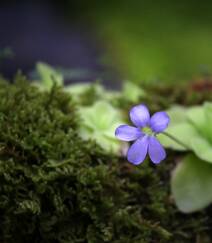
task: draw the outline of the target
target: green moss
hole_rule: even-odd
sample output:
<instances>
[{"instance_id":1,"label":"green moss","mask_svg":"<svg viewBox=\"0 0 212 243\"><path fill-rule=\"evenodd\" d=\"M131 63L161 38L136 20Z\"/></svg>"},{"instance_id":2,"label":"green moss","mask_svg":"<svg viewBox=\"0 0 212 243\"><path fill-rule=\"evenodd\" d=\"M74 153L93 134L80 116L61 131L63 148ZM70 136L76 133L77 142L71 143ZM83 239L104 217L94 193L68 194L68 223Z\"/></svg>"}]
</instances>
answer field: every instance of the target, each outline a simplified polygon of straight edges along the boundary
<instances>
[{"instance_id":1,"label":"green moss","mask_svg":"<svg viewBox=\"0 0 212 243\"><path fill-rule=\"evenodd\" d=\"M0 81L0 218L0 242L11 243L21 243L25 242L40 243L89 243L112 242L116 243L183 242L192 242L198 238L203 239L208 238L211 222L208 216L210 212L205 211L198 214L185 216L179 213L175 207L170 197L169 186L169 174L173 166L173 159L177 154L170 154L169 158L160 166L156 167L147 162L137 168L125 161L114 158L104 152L92 141L83 141L78 135L78 126L79 120L75 112L77 108L68 95L63 92L58 88L54 86L50 92L41 92L35 87L29 85L25 78L19 75L16 79L15 84L9 84L4 81Z\"/></svg>"}]
</instances>

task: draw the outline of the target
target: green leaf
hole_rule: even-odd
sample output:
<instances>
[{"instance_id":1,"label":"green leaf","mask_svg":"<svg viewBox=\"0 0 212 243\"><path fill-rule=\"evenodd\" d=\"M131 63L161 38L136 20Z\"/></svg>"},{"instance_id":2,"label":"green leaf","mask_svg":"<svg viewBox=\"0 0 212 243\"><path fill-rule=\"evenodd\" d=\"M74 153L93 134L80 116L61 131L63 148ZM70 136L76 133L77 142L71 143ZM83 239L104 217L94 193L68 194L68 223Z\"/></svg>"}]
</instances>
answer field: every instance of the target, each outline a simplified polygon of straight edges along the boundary
<instances>
[{"instance_id":1,"label":"green leaf","mask_svg":"<svg viewBox=\"0 0 212 243\"><path fill-rule=\"evenodd\" d=\"M100 84L96 83L90 83L86 82L88 83L80 83L68 85L64 87L65 91L66 91L77 97L77 96L82 94L88 90L93 87L98 94L102 94L104 91L103 92L103 88Z\"/></svg>"},{"instance_id":2,"label":"green leaf","mask_svg":"<svg viewBox=\"0 0 212 243\"><path fill-rule=\"evenodd\" d=\"M145 91L143 90L137 85L129 81L124 81L123 87L123 91L122 93L124 97L128 100L133 102L137 102L138 101L140 97L145 97L146 95Z\"/></svg>"},{"instance_id":3,"label":"green leaf","mask_svg":"<svg viewBox=\"0 0 212 243\"><path fill-rule=\"evenodd\" d=\"M211 127L212 121L212 103L210 102L205 102L204 105L205 118L206 122L205 128L206 136L210 142L212 147L212 125Z\"/></svg>"},{"instance_id":4,"label":"green leaf","mask_svg":"<svg viewBox=\"0 0 212 243\"><path fill-rule=\"evenodd\" d=\"M102 147L107 150L114 151L118 151L119 148L121 143L116 139L114 134L115 130L119 125L124 123L118 110L117 110L109 103L105 101L97 101L93 106L89 107L83 107L79 108L79 113L81 117L82 120L80 132L81 136L86 139L95 139L98 143Z\"/></svg>"},{"instance_id":5,"label":"green leaf","mask_svg":"<svg viewBox=\"0 0 212 243\"><path fill-rule=\"evenodd\" d=\"M194 106L196 107L192 107L187 110L186 115L188 120L196 129L200 134L205 135L206 135L205 133L206 123L207 125L206 120L205 113L203 107L204 106Z\"/></svg>"},{"instance_id":6,"label":"green leaf","mask_svg":"<svg viewBox=\"0 0 212 243\"><path fill-rule=\"evenodd\" d=\"M178 107L174 107L168 111L168 113L171 119L171 125L167 128L166 132L170 134L177 139L182 142L193 151L199 158L212 163L212 129L210 125L212 122L212 103L207 102L202 106L197 106L189 108ZM186 150L186 149L171 139L165 136L163 133L158 136L163 146L171 148L177 150Z\"/></svg>"},{"instance_id":7,"label":"green leaf","mask_svg":"<svg viewBox=\"0 0 212 243\"><path fill-rule=\"evenodd\" d=\"M200 137L196 137L191 140L191 147L195 154L201 159L208 162L212 163L212 144L208 141L202 137L198 136Z\"/></svg>"},{"instance_id":8,"label":"green leaf","mask_svg":"<svg viewBox=\"0 0 212 243\"><path fill-rule=\"evenodd\" d=\"M171 182L171 187L172 193L176 202L176 204L181 211L186 213L190 213L195 211L200 210L209 205L212 201L212 165L208 163L204 163L204 162L193 155L189 155L178 165L173 174Z\"/></svg>"},{"instance_id":9,"label":"green leaf","mask_svg":"<svg viewBox=\"0 0 212 243\"><path fill-rule=\"evenodd\" d=\"M91 85L91 83L78 83L76 84L71 84L64 87L64 90L74 95L78 95L86 91Z\"/></svg>"},{"instance_id":10,"label":"green leaf","mask_svg":"<svg viewBox=\"0 0 212 243\"><path fill-rule=\"evenodd\" d=\"M207 121L211 123L212 123L212 102L205 102L204 105L204 109Z\"/></svg>"},{"instance_id":11,"label":"green leaf","mask_svg":"<svg viewBox=\"0 0 212 243\"><path fill-rule=\"evenodd\" d=\"M179 106L175 105L177 106L174 106L170 109L167 112L170 118L170 124L166 131L166 132L175 137L180 141L188 143L187 141L191 139L189 138L197 134L195 132L191 125L187 123L185 114L186 110L186 108ZM186 150L184 147L177 143L173 140L163 134L159 134L158 137L162 144L166 147L171 148L177 150Z\"/></svg>"},{"instance_id":12,"label":"green leaf","mask_svg":"<svg viewBox=\"0 0 212 243\"><path fill-rule=\"evenodd\" d=\"M115 120L118 115L118 114L117 110L113 108L110 104L104 101L97 101L93 106L89 107L81 108L81 114L83 117L83 118L87 125L88 125L99 130L104 130L110 127Z\"/></svg>"},{"instance_id":13,"label":"green leaf","mask_svg":"<svg viewBox=\"0 0 212 243\"><path fill-rule=\"evenodd\" d=\"M171 109L170 108L167 112L169 116L171 121L171 125L178 124L182 122L185 122L186 120L186 118L185 113L187 109L184 107L175 105L175 107L174 105Z\"/></svg>"},{"instance_id":14,"label":"green leaf","mask_svg":"<svg viewBox=\"0 0 212 243\"><path fill-rule=\"evenodd\" d=\"M38 62L36 65L36 69L39 75L41 82L46 89L51 89L54 84L55 83L60 86L64 85L63 84L63 78L62 74L57 71L51 67L51 66L47 64L42 62Z\"/></svg>"},{"instance_id":15,"label":"green leaf","mask_svg":"<svg viewBox=\"0 0 212 243\"><path fill-rule=\"evenodd\" d=\"M90 92L95 95L95 100L103 100L112 101L116 98L121 96L120 92L111 90L106 90L101 84L97 83L76 83L78 84L73 84L65 86L64 89L66 91L71 94L72 98L77 102L81 100L79 99L85 95L87 95L86 92Z\"/></svg>"},{"instance_id":16,"label":"green leaf","mask_svg":"<svg viewBox=\"0 0 212 243\"><path fill-rule=\"evenodd\" d=\"M181 123L173 125L167 128L166 132L185 144L189 147L191 146L191 142L194 138L199 137L198 133L197 132L193 126L191 124L184 122L185 123ZM186 150L186 148L181 145L168 137L162 133L158 135L158 137L161 143L166 147L171 148L177 150Z\"/></svg>"}]
</instances>

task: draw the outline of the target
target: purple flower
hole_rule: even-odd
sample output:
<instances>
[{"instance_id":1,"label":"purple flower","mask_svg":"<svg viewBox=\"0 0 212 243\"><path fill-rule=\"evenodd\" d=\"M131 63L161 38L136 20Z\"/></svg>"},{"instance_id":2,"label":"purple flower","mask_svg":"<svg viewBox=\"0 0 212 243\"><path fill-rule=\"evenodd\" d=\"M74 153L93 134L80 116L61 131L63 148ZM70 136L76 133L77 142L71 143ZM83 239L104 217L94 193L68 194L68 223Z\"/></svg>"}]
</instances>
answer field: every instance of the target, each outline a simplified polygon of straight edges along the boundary
<instances>
[{"instance_id":1,"label":"purple flower","mask_svg":"<svg viewBox=\"0 0 212 243\"><path fill-rule=\"evenodd\" d=\"M161 111L156 113L150 118L149 110L145 105L141 104L133 107L130 111L129 115L132 122L135 126L123 125L120 126L116 129L115 134L118 139L125 141L135 141L131 146L128 151L127 156L128 161L136 165L137 165L143 162L147 154L148 153L153 163L157 164L161 162L166 157L166 153L164 149L156 137L157 134L163 132L167 127L169 123L170 119L166 112Z\"/></svg>"}]
</instances>

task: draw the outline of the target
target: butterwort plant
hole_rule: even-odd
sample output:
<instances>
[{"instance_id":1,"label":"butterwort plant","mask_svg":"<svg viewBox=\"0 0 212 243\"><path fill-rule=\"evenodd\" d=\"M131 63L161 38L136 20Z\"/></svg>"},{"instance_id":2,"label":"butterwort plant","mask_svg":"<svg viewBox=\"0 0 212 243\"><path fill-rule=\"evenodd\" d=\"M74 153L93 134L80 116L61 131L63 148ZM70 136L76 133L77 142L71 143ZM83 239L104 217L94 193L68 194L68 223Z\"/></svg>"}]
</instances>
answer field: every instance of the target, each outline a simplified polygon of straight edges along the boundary
<instances>
[{"instance_id":1,"label":"butterwort plant","mask_svg":"<svg viewBox=\"0 0 212 243\"><path fill-rule=\"evenodd\" d=\"M130 147L127 153L127 157L128 161L136 165L142 163L147 155L148 153L151 160L154 164L157 164L164 160L166 156L165 150L157 138L157 134L163 132L167 127L169 125L170 119L167 113L163 111L156 112L155 114L150 117L150 113L147 107L143 103L135 106L130 110L129 115L132 122L135 126L125 125L120 125L115 131L115 136L119 139L125 141L135 141Z\"/></svg>"}]
</instances>

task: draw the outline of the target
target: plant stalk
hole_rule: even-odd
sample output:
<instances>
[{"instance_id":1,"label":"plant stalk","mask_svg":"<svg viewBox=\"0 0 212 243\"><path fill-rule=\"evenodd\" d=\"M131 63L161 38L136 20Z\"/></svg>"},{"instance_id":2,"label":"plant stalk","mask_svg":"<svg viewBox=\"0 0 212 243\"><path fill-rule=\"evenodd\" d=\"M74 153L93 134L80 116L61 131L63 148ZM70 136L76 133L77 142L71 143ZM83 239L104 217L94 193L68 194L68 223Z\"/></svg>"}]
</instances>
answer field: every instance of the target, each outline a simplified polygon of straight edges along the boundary
<instances>
[{"instance_id":1,"label":"plant stalk","mask_svg":"<svg viewBox=\"0 0 212 243\"><path fill-rule=\"evenodd\" d=\"M188 146L184 143L176 138L172 135L166 132L163 132L163 134L171 139L186 149L186 150L190 150L190 147Z\"/></svg>"}]
</instances>

